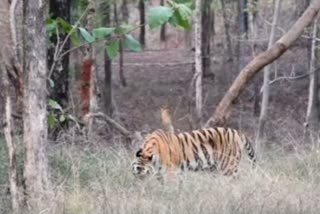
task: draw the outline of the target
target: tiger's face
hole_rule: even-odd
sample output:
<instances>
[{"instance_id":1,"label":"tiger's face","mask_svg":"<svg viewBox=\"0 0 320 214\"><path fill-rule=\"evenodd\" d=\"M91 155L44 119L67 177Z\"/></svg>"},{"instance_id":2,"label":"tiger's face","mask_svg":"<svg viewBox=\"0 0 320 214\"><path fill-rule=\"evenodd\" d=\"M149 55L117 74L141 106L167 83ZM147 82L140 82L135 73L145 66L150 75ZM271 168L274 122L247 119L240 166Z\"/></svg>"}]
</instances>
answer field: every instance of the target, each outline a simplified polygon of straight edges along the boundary
<instances>
[{"instance_id":1,"label":"tiger's face","mask_svg":"<svg viewBox=\"0 0 320 214\"><path fill-rule=\"evenodd\" d=\"M158 156L158 152L156 147L156 143L151 140L147 139L145 143L143 145L136 153L136 159L133 163L132 166L132 172L135 176L143 178L144 177L148 175L150 175L154 173L154 162L157 156Z\"/></svg>"}]
</instances>

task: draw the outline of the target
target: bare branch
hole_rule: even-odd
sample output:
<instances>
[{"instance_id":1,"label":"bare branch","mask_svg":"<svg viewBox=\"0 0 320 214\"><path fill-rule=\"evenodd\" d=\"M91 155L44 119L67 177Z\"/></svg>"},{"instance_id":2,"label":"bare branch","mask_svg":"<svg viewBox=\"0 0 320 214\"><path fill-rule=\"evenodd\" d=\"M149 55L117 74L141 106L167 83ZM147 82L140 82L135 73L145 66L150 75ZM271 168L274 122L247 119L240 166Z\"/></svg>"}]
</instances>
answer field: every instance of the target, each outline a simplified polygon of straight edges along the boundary
<instances>
[{"instance_id":1,"label":"bare branch","mask_svg":"<svg viewBox=\"0 0 320 214\"><path fill-rule=\"evenodd\" d=\"M15 19L16 15L15 17L15 12L17 5L18 0L13 0L10 5L10 25L12 40L14 44L15 53L16 52L17 44L16 27Z\"/></svg>"},{"instance_id":2,"label":"bare branch","mask_svg":"<svg viewBox=\"0 0 320 214\"><path fill-rule=\"evenodd\" d=\"M84 116L84 120L87 121L93 117L98 117L102 118L108 123L117 129L120 133L126 137L130 138L132 135L132 133L124 127L114 120L107 115L101 112L96 112L98 113L89 113Z\"/></svg>"}]
</instances>

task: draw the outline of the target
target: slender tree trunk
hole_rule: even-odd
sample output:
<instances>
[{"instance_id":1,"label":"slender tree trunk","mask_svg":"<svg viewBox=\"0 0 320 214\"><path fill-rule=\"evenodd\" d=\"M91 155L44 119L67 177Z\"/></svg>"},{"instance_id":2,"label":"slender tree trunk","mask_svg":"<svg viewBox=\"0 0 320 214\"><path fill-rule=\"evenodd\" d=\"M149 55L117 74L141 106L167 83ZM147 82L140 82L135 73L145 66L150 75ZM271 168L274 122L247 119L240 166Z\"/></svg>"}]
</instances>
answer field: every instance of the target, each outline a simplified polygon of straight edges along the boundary
<instances>
[{"instance_id":1,"label":"slender tree trunk","mask_svg":"<svg viewBox=\"0 0 320 214\"><path fill-rule=\"evenodd\" d=\"M258 0L251 0L250 3L250 8L252 8L249 14L250 29L250 33L252 42L251 43L252 55L253 59L255 57L257 52L256 47L257 46L256 41L258 34L257 19L256 19L258 12L257 7ZM259 90L260 86L260 83L259 78L254 81L254 100L253 111L253 115L257 117L259 116L259 110L260 94Z\"/></svg>"},{"instance_id":2,"label":"slender tree trunk","mask_svg":"<svg viewBox=\"0 0 320 214\"><path fill-rule=\"evenodd\" d=\"M123 60L124 56L123 43L123 38L120 38L119 43L119 73L120 81L122 85L122 86L126 87L126 80L124 74ZM116 26L117 27L119 27L119 20L117 8L117 5L118 4L114 3L114 18Z\"/></svg>"},{"instance_id":3,"label":"slender tree trunk","mask_svg":"<svg viewBox=\"0 0 320 214\"><path fill-rule=\"evenodd\" d=\"M226 11L225 0L220 0L221 5L222 9L222 13L224 25L225 34L227 46L228 59L232 60L233 59L232 46L231 38L230 33L230 28L228 20Z\"/></svg>"},{"instance_id":4,"label":"slender tree trunk","mask_svg":"<svg viewBox=\"0 0 320 214\"><path fill-rule=\"evenodd\" d=\"M166 24L165 24L161 26L160 35L160 41L162 42L166 42ZM164 6L165 2L165 0L160 0L160 5L163 6Z\"/></svg>"},{"instance_id":5,"label":"slender tree trunk","mask_svg":"<svg viewBox=\"0 0 320 214\"><path fill-rule=\"evenodd\" d=\"M122 86L126 87L127 86L126 79L124 75L124 65L123 67L124 59L123 43L123 42L122 38L119 42L119 53L120 51L119 60L119 73L120 79Z\"/></svg>"},{"instance_id":6,"label":"slender tree trunk","mask_svg":"<svg viewBox=\"0 0 320 214\"><path fill-rule=\"evenodd\" d=\"M145 5L144 0L139 0L138 7L139 7L140 19L140 30L139 39L140 43L144 46L146 45L145 38L146 31L145 28Z\"/></svg>"},{"instance_id":7,"label":"slender tree trunk","mask_svg":"<svg viewBox=\"0 0 320 214\"><path fill-rule=\"evenodd\" d=\"M203 74L202 67L202 52L201 48L202 40L202 19L201 10L202 0L196 0L195 5L195 24L194 22L195 28L195 66L196 84L195 82L196 88L195 98L196 102L196 113L198 121L201 123L202 115L202 78Z\"/></svg>"},{"instance_id":8,"label":"slender tree trunk","mask_svg":"<svg viewBox=\"0 0 320 214\"><path fill-rule=\"evenodd\" d=\"M309 67L310 71L309 95L308 102L308 103L305 126L305 132L309 131L310 137L312 137L316 134L319 129L319 114L318 110L319 100L318 96L319 96L318 92L319 84L319 75L317 70L316 67L317 55L316 57L317 46L317 42L316 40L318 28L318 17L314 22L313 27L312 38L313 38L311 42L312 43L311 48L311 58Z\"/></svg>"},{"instance_id":9,"label":"slender tree trunk","mask_svg":"<svg viewBox=\"0 0 320 214\"><path fill-rule=\"evenodd\" d=\"M47 77L47 38L46 23L48 16L48 1L37 0L26 1L24 5L26 14L24 15L25 25L24 41L25 47L25 73L24 108L24 129L23 138L26 154L26 159L24 165L24 174L26 189L27 201L33 212L39 212L47 208L49 197L49 181L48 170L47 147L47 97L46 89Z\"/></svg>"},{"instance_id":10,"label":"slender tree trunk","mask_svg":"<svg viewBox=\"0 0 320 214\"><path fill-rule=\"evenodd\" d=\"M15 51L17 47L17 42L14 42L12 31L11 28L15 28L16 26L9 23L9 17L11 17L15 14L9 14L9 7L10 9L9 1L5 0L0 0L0 4L3 6L0 9L0 41L4 42L0 50L0 81L2 88L4 92L3 100L4 102L0 104L3 105L4 109L2 109L4 113L4 135L6 143L8 154L8 161L9 165L8 170L9 185L10 189L12 214L18 214L20 210L19 197L18 183L17 179L16 156L16 143L14 134L14 125L12 119L12 102L10 92L10 88L9 75L15 73L14 70L15 65L18 61L16 52ZM2 123L1 126L2 129Z\"/></svg>"},{"instance_id":11,"label":"slender tree trunk","mask_svg":"<svg viewBox=\"0 0 320 214\"><path fill-rule=\"evenodd\" d=\"M211 71L210 69L211 59L210 48L211 50L211 43L213 37L215 36L211 33L207 33L209 32L213 32L212 28L214 27L213 24L214 18L213 20L214 15L214 11L211 8L211 6L212 0L203 0L202 5L201 16L201 42L202 56L202 60L203 76L206 77L214 77L214 75Z\"/></svg>"},{"instance_id":12,"label":"slender tree trunk","mask_svg":"<svg viewBox=\"0 0 320 214\"><path fill-rule=\"evenodd\" d=\"M127 0L122 0L121 10L122 14L122 20L126 23L128 23L129 17L129 13Z\"/></svg>"},{"instance_id":13,"label":"slender tree trunk","mask_svg":"<svg viewBox=\"0 0 320 214\"><path fill-rule=\"evenodd\" d=\"M86 57L86 62L89 62L91 58L93 61L93 65L89 66L91 64L88 63L87 72L91 75L89 75L89 114L96 113L98 108L97 95L96 91L97 87L97 81L101 78L97 78L103 71L104 68L103 65L104 48L100 48L104 46L104 42L99 42L91 45L90 44L90 48ZM100 2L95 1L91 0L89 2L89 12L87 16L87 25L88 29L92 30L99 25L99 7L101 6ZM93 130L94 118L89 118L87 122L88 132L88 138L91 139L94 135Z\"/></svg>"},{"instance_id":14,"label":"slender tree trunk","mask_svg":"<svg viewBox=\"0 0 320 214\"><path fill-rule=\"evenodd\" d=\"M103 97L104 111L105 114L111 116L113 112L112 103L112 62L105 50L104 61L105 70L104 81L104 86L102 96ZM110 5L106 5L106 6L104 9L104 13L105 20L104 18L103 22L106 26L110 26L111 24L111 18L110 20L111 10Z\"/></svg>"},{"instance_id":15,"label":"slender tree trunk","mask_svg":"<svg viewBox=\"0 0 320 214\"><path fill-rule=\"evenodd\" d=\"M237 70L241 70L243 66L242 64L243 64L241 60L242 52L242 47L241 40L246 39L248 39L248 29L249 31L248 22L248 18L247 5L248 7L247 1L249 0L239 0L237 4L238 14L238 15L236 22L237 26L238 24L237 31L238 35L238 39L236 47L237 59L235 65L235 69Z\"/></svg>"},{"instance_id":16,"label":"slender tree trunk","mask_svg":"<svg viewBox=\"0 0 320 214\"><path fill-rule=\"evenodd\" d=\"M261 108L258 127L257 138L257 148L258 146L260 150L261 144L262 139L263 141L263 137L265 125L267 118L267 111L269 104L270 88L269 84L270 78L270 69L272 64L270 64L265 67L264 71L263 88L263 92ZM270 49L274 43L275 41L275 32L277 25L279 15L281 6L281 0L275 0L274 9L273 19L268 45L268 49Z\"/></svg>"},{"instance_id":17,"label":"slender tree trunk","mask_svg":"<svg viewBox=\"0 0 320 214\"><path fill-rule=\"evenodd\" d=\"M10 5L8 0L0 0L0 22L0 41L2 41L2 45L0 48L0 87L2 88L1 99L2 103L1 104L0 111L4 113L4 124L0 124L4 129L4 133L8 154L8 173L12 213L16 214L20 213L20 198L22 191L19 191L16 156L17 156L15 135L14 137L15 129L12 117L12 112L14 103L11 97L13 94L12 88L18 96L16 106L21 107L22 102L21 101L23 93L22 90L22 74L20 60L18 57L18 45L16 32L15 17L16 16L15 9L17 1L12 1Z\"/></svg>"},{"instance_id":18,"label":"slender tree trunk","mask_svg":"<svg viewBox=\"0 0 320 214\"><path fill-rule=\"evenodd\" d=\"M5 72L1 75L3 75L3 81L6 93L5 100L5 121L4 134L7 146L8 151L9 167L8 173L9 175L10 193L11 197L11 205L13 213L18 214L20 209L19 201L18 184L17 177L16 156L16 145L15 138L13 135L14 128L13 125L12 116L11 118L12 113L12 109L11 98L9 92L9 81L6 72ZM5 71L2 68L1 71Z\"/></svg>"},{"instance_id":19,"label":"slender tree trunk","mask_svg":"<svg viewBox=\"0 0 320 214\"><path fill-rule=\"evenodd\" d=\"M249 81L265 66L269 64L280 57L292 44L295 41L299 38L304 31L306 26L307 26L311 23L318 13L320 8L320 1L314 0L303 14L291 28L288 32L283 35L271 48L260 54L251 61L240 73L234 82L218 105L213 115L207 122L205 126L214 125L220 124L220 125L224 123L230 114L231 108L235 101L239 96L246 86Z\"/></svg>"},{"instance_id":20,"label":"slender tree trunk","mask_svg":"<svg viewBox=\"0 0 320 214\"><path fill-rule=\"evenodd\" d=\"M69 54L66 54L61 61L57 63L51 77L54 83L54 87L51 91L51 98L55 100L65 107L68 103L69 76ZM65 21L70 22L70 12L71 0L50 0L50 14L52 14L52 18L57 18L59 17L64 19ZM48 54L48 59L49 69L52 65L53 67L55 47L49 49ZM52 38L52 42L56 45L61 45L64 41L67 35L60 32L60 35L58 35L60 38L60 44L57 44L58 41L56 37ZM64 47L63 51L70 49L70 43L68 40Z\"/></svg>"}]
</instances>

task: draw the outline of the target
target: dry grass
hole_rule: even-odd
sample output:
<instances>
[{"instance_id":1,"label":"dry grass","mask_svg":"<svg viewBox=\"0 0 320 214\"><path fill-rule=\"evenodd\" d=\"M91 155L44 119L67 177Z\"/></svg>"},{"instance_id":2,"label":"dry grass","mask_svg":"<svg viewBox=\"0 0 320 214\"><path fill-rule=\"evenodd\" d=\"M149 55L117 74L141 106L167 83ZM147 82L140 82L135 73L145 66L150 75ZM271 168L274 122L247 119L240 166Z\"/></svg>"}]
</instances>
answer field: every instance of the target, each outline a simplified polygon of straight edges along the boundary
<instances>
[{"instance_id":1,"label":"dry grass","mask_svg":"<svg viewBox=\"0 0 320 214\"><path fill-rule=\"evenodd\" d=\"M98 214L107 213L205 213L319 213L320 205L320 156L317 148L311 151L303 150L288 153L279 149L273 149L264 152L256 171L243 171L238 178L234 179L226 177L215 177L209 173L184 173L182 185L175 180L169 180L164 186L152 178L144 181L136 180L130 173L130 163L134 152L129 152L122 148L113 149L100 146L94 148L65 145L59 145L50 151L50 163L54 184L54 195L45 213L66 213L71 214L94 213ZM3 195L0 201L0 211L8 214L8 202Z\"/></svg>"}]
</instances>

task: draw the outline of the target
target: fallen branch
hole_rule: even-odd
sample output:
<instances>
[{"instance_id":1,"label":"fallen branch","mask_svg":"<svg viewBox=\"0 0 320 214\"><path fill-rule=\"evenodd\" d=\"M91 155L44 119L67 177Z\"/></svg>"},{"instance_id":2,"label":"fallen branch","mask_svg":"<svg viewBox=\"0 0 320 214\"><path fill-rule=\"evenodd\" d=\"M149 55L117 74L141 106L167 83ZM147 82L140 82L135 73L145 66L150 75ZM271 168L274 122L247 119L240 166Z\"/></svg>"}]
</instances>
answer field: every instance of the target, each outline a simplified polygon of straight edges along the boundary
<instances>
[{"instance_id":1,"label":"fallen branch","mask_svg":"<svg viewBox=\"0 0 320 214\"><path fill-rule=\"evenodd\" d=\"M107 115L101 112L96 112L98 113L89 113L84 116L84 118L85 124L90 119L94 117L98 117L104 119L107 123L111 125L115 128L123 135L128 138L132 138L132 132L131 132L114 120Z\"/></svg>"}]
</instances>

